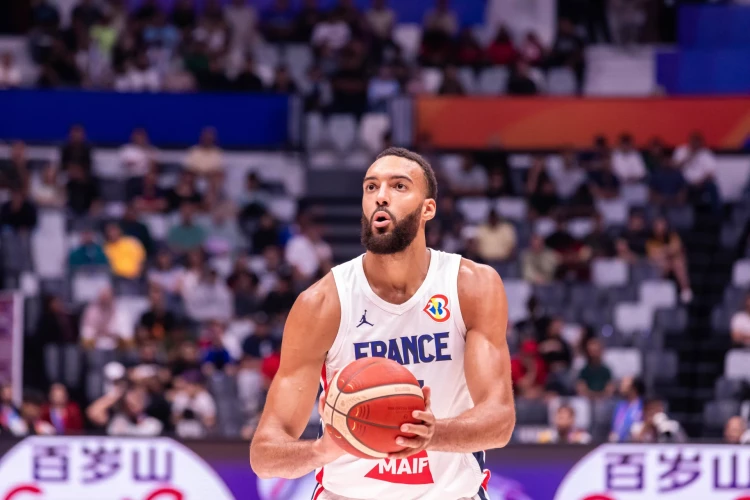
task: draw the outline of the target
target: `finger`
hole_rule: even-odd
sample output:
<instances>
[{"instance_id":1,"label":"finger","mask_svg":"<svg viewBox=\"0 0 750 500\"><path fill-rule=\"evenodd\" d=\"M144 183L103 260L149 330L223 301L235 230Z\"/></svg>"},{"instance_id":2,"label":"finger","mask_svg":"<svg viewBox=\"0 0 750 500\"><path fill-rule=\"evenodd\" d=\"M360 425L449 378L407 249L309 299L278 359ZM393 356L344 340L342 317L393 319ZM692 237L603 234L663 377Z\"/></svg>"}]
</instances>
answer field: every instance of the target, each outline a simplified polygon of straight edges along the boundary
<instances>
[{"instance_id":1,"label":"finger","mask_svg":"<svg viewBox=\"0 0 750 500\"><path fill-rule=\"evenodd\" d=\"M428 411L417 411L412 412L413 417L418 420L422 421L429 424L435 424L435 417L433 413Z\"/></svg>"},{"instance_id":2,"label":"finger","mask_svg":"<svg viewBox=\"0 0 750 500\"><path fill-rule=\"evenodd\" d=\"M422 388L422 390L425 402L426 409L429 411L431 404L431 388L427 386L426 386Z\"/></svg>"},{"instance_id":3,"label":"finger","mask_svg":"<svg viewBox=\"0 0 750 500\"><path fill-rule=\"evenodd\" d=\"M399 436L396 440L396 444L408 448L418 448L422 447L425 443L425 439L421 437L410 438Z\"/></svg>"},{"instance_id":4,"label":"finger","mask_svg":"<svg viewBox=\"0 0 750 500\"><path fill-rule=\"evenodd\" d=\"M430 435L430 429L428 426L422 425L406 424L401 425L401 431L406 433L410 433L425 437Z\"/></svg>"},{"instance_id":5,"label":"finger","mask_svg":"<svg viewBox=\"0 0 750 500\"><path fill-rule=\"evenodd\" d=\"M422 451L421 449L406 449L399 452L394 453L390 453L388 456L389 459L396 459L407 458L412 456Z\"/></svg>"}]
</instances>

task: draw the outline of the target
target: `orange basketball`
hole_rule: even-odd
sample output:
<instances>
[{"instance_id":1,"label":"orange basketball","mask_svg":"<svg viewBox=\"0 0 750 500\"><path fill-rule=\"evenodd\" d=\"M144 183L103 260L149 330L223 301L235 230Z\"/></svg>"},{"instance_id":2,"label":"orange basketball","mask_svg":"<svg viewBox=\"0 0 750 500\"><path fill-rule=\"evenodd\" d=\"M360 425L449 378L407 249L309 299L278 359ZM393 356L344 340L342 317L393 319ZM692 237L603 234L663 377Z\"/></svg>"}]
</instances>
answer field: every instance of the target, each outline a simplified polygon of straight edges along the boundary
<instances>
[{"instance_id":1,"label":"orange basketball","mask_svg":"<svg viewBox=\"0 0 750 500\"><path fill-rule=\"evenodd\" d=\"M326 391L323 418L326 430L346 452L361 458L385 458L388 454L404 450L396 442L397 436L414 437L399 430L403 423L421 423L412 416L414 410L426 410L422 391L417 380L409 370L390 359L375 357L356 360L335 374Z\"/></svg>"}]
</instances>

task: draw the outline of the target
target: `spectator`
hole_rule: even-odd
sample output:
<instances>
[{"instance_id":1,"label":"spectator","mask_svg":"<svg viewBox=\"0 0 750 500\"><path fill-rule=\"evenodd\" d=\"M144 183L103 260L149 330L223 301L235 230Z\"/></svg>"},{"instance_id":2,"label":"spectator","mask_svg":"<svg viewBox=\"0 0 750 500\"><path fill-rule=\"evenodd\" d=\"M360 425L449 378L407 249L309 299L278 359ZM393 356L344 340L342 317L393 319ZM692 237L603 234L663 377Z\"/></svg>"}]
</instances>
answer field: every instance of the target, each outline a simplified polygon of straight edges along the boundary
<instances>
[{"instance_id":1,"label":"spectator","mask_svg":"<svg viewBox=\"0 0 750 500\"><path fill-rule=\"evenodd\" d=\"M392 98L399 94L400 87L398 82L395 78L391 67L385 65L380 67L378 74L369 80L368 89L368 101L370 111L384 113L388 111L388 104Z\"/></svg>"},{"instance_id":2,"label":"spectator","mask_svg":"<svg viewBox=\"0 0 750 500\"><path fill-rule=\"evenodd\" d=\"M456 64L463 67L467 67L480 68L486 61L485 52L476 39L472 30L468 27L463 27L460 32L457 42L456 51Z\"/></svg>"},{"instance_id":3,"label":"spectator","mask_svg":"<svg viewBox=\"0 0 750 500\"><path fill-rule=\"evenodd\" d=\"M47 0L39 0L33 3L31 11L33 23L35 26L49 30L55 30L59 27L60 17L58 9L54 4Z\"/></svg>"},{"instance_id":4,"label":"spectator","mask_svg":"<svg viewBox=\"0 0 750 500\"><path fill-rule=\"evenodd\" d=\"M161 88L161 81L160 76L156 68L151 65L145 51L141 51L135 56L134 60L128 62L124 72L119 74L115 80L114 85L114 89L120 92L158 92Z\"/></svg>"},{"instance_id":5,"label":"spectator","mask_svg":"<svg viewBox=\"0 0 750 500\"><path fill-rule=\"evenodd\" d=\"M612 153L611 162L613 171L622 184L633 183L637 183L643 181L647 173L645 162L633 143L633 137L629 134L621 134L619 145Z\"/></svg>"},{"instance_id":6,"label":"spectator","mask_svg":"<svg viewBox=\"0 0 750 500\"><path fill-rule=\"evenodd\" d=\"M626 377L621 380L620 387L620 396L622 399L618 403L615 409L611 431L609 437L609 442L626 442L630 440L633 425L642 421L643 417L643 399L645 392L645 386L641 380L630 377Z\"/></svg>"},{"instance_id":7,"label":"spectator","mask_svg":"<svg viewBox=\"0 0 750 500\"><path fill-rule=\"evenodd\" d=\"M465 90L458 76L458 72L456 66L447 66L444 71L441 85L438 91L438 94L443 95L465 95Z\"/></svg>"},{"instance_id":8,"label":"spectator","mask_svg":"<svg viewBox=\"0 0 750 500\"><path fill-rule=\"evenodd\" d=\"M203 197L199 194L195 185L196 179L193 173L183 171L180 175L176 184L166 195L167 211L172 212L182 208L185 203L192 204L195 208L201 206L204 202Z\"/></svg>"},{"instance_id":9,"label":"spectator","mask_svg":"<svg viewBox=\"0 0 750 500\"><path fill-rule=\"evenodd\" d=\"M644 417L642 422L637 422L633 425L631 435L631 441L639 443L654 443L673 442L684 443L687 439L684 432L676 421L669 420L665 412L664 402L658 399L653 399L644 403Z\"/></svg>"},{"instance_id":10,"label":"spectator","mask_svg":"<svg viewBox=\"0 0 750 500\"><path fill-rule=\"evenodd\" d=\"M278 353L281 348L281 340L272 334L271 321L267 314L261 312L254 316L255 329L251 335L245 338L242 345L242 349L244 356L256 360L261 360L266 358L274 353Z\"/></svg>"},{"instance_id":11,"label":"spectator","mask_svg":"<svg viewBox=\"0 0 750 500\"><path fill-rule=\"evenodd\" d=\"M589 338L585 345L585 350L586 364L579 374L576 388L579 396L595 399L607 398L612 396L614 392L614 383L611 371L602 361L603 346L600 340L596 338Z\"/></svg>"},{"instance_id":12,"label":"spectator","mask_svg":"<svg viewBox=\"0 0 750 500\"><path fill-rule=\"evenodd\" d=\"M9 52L4 52L0 57L0 89L14 88L21 86L22 76L20 70L14 59L13 54Z\"/></svg>"},{"instance_id":13,"label":"spectator","mask_svg":"<svg viewBox=\"0 0 750 500\"><path fill-rule=\"evenodd\" d=\"M199 144L190 148L185 163L186 168L190 171L198 175L206 176L218 173L223 171L223 155L222 150L216 145L216 132L214 128L207 127L202 130Z\"/></svg>"},{"instance_id":14,"label":"spectator","mask_svg":"<svg viewBox=\"0 0 750 500\"><path fill-rule=\"evenodd\" d=\"M509 32L506 26L501 25L498 30L497 35L487 49L487 56L491 64L497 66L510 66L516 62L518 55L513 43Z\"/></svg>"},{"instance_id":15,"label":"spectator","mask_svg":"<svg viewBox=\"0 0 750 500\"><path fill-rule=\"evenodd\" d=\"M176 354L170 364L170 370L174 377L179 377L184 373L190 372L195 370L199 372L201 367L200 358L200 353L195 342L189 341L183 341L178 348Z\"/></svg>"},{"instance_id":16,"label":"spectator","mask_svg":"<svg viewBox=\"0 0 750 500\"><path fill-rule=\"evenodd\" d=\"M210 319L201 335L201 341L204 372L211 373L215 370L223 370L232 366L234 361L225 344L224 327L220 321Z\"/></svg>"},{"instance_id":17,"label":"spectator","mask_svg":"<svg viewBox=\"0 0 750 500\"><path fill-rule=\"evenodd\" d=\"M173 251L180 254L193 250L201 248L205 242L207 236L204 228L194 223L194 217L195 207L190 203L183 203L180 209L180 223L170 228L167 237L167 242Z\"/></svg>"},{"instance_id":18,"label":"spectator","mask_svg":"<svg viewBox=\"0 0 750 500\"><path fill-rule=\"evenodd\" d=\"M17 190L21 191L27 188L29 180L29 163L26 146L22 141L14 141L11 147L10 156L10 160L2 160L0 163L0 187L13 191Z\"/></svg>"},{"instance_id":19,"label":"spectator","mask_svg":"<svg viewBox=\"0 0 750 500\"><path fill-rule=\"evenodd\" d=\"M741 310L734 313L731 319L730 326L730 331L733 342L737 345L744 346L750 345L750 292L745 296L744 309Z\"/></svg>"},{"instance_id":20,"label":"spectator","mask_svg":"<svg viewBox=\"0 0 750 500\"><path fill-rule=\"evenodd\" d=\"M91 174L92 160L92 150L91 145L87 142L85 130L82 125L75 125L70 128L68 139L61 148L61 163L64 170L69 170L71 164L79 165L86 173Z\"/></svg>"},{"instance_id":21,"label":"spectator","mask_svg":"<svg viewBox=\"0 0 750 500\"><path fill-rule=\"evenodd\" d=\"M569 394L571 391L571 383L569 375L572 364L573 352L567 341L562 337L564 323L561 318L554 317L552 318L546 318L538 322L543 330L543 336L538 346L539 352L547 367L548 375L546 386L547 391L559 394Z\"/></svg>"},{"instance_id":22,"label":"spectator","mask_svg":"<svg viewBox=\"0 0 750 500\"><path fill-rule=\"evenodd\" d=\"M262 256L253 260L251 266L251 270L258 276L259 282L259 286L258 293L259 297L266 297L270 292L276 288L278 280L282 276L289 276L292 272L291 266L283 260L283 253L281 248L276 245L270 245L263 249Z\"/></svg>"},{"instance_id":23,"label":"spectator","mask_svg":"<svg viewBox=\"0 0 750 500\"><path fill-rule=\"evenodd\" d=\"M77 6L73 9L71 17L74 20L80 20L89 29L93 24L97 22L101 15L101 12L99 8L93 0L80 0Z\"/></svg>"},{"instance_id":24,"label":"spectator","mask_svg":"<svg viewBox=\"0 0 750 500\"><path fill-rule=\"evenodd\" d=\"M559 258L557 272L557 277L561 279L569 279L571 278L586 281L589 277L588 256L581 242L576 238L572 236L567 227L567 220L561 216L557 218L555 231L548 235L545 241L546 246L556 252Z\"/></svg>"},{"instance_id":25,"label":"spectator","mask_svg":"<svg viewBox=\"0 0 750 500\"><path fill-rule=\"evenodd\" d=\"M289 240L285 250L285 257L292 267L297 278L306 282L310 281L320 274L328 272L332 264L332 249L322 238L320 227L302 218L299 225L300 232Z\"/></svg>"},{"instance_id":26,"label":"spectator","mask_svg":"<svg viewBox=\"0 0 750 500\"><path fill-rule=\"evenodd\" d=\"M475 162L474 156L470 153L467 153L462 157L460 165L456 168L452 165L443 167L443 172L448 182L451 193L456 196L478 196L482 195L487 187L488 181L487 173L484 167Z\"/></svg>"},{"instance_id":27,"label":"spectator","mask_svg":"<svg viewBox=\"0 0 750 500\"><path fill-rule=\"evenodd\" d=\"M295 15L288 0L274 0L272 6L261 13L261 30L267 42L277 43L281 43L293 41L295 33L296 23Z\"/></svg>"},{"instance_id":28,"label":"spectator","mask_svg":"<svg viewBox=\"0 0 750 500\"><path fill-rule=\"evenodd\" d=\"M74 271L76 268L88 266L109 266L109 262L102 246L96 242L94 232L89 228L85 228L80 234L80 244L70 253L68 261L70 269Z\"/></svg>"},{"instance_id":29,"label":"spectator","mask_svg":"<svg viewBox=\"0 0 750 500\"><path fill-rule=\"evenodd\" d=\"M513 194L512 186L510 185L506 171L501 168L491 168L489 171L488 185L486 193L486 197L493 199L506 196L512 196Z\"/></svg>"},{"instance_id":30,"label":"spectator","mask_svg":"<svg viewBox=\"0 0 750 500\"><path fill-rule=\"evenodd\" d=\"M68 208L77 216L92 215L96 215L101 208L101 201L99 197L99 190L96 182L90 175L80 164L74 163L69 163L67 167L68 173L68 182L66 186L67 202Z\"/></svg>"},{"instance_id":31,"label":"spectator","mask_svg":"<svg viewBox=\"0 0 750 500\"><path fill-rule=\"evenodd\" d=\"M458 19L455 13L449 8L449 0L436 0L435 8L428 11L425 16L423 24L425 32L439 32L450 37L456 36L458 29Z\"/></svg>"},{"instance_id":32,"label":"spectator","mask_svg":"<svg viewBox=\"0 0 750 500\"><path fill-rule=\"evenodd\" d=\"M479 226L477 233L478 252L482 259L488 262L500 262L505 261L512 257L515 252L517 243L517 237L515 227L510 223L501 219L495 210L491 210L488 216L487 222Z\"/></svg>"},{"instance_id":33,"label":"spectator","mask_svg":"<svg viewBox=\"0 0 750 500\"><path fill-rule=\"evenodd\" d=\"M539 435L538 442L542 444L588 444L591 440L591 435L585 431L575 427L575 412L572 407L565 405L561 405L556 411L554 423L554 428L544 431Z\"/></svg>"},{"instance_id":34,"label":"spectator","mask_svg":"<svg viewBox=\"0 0 750 500\"><path fill-rule=\"evenodd\" d=\"M192 35L193 40L204 46L211 61L218 61L225 55L229 45L229 31L224 18L220 2L216 0L208 0L203 10L203 13L198 22L198 26L193 30Z\"/></svg>"},{"instance_id":35,"label":"spectator","mask_svg":"<svg viewBox=\"0 0 750 500\"><path fill-rule=\"evenodd\" d=\"M270 89L272 92L284 94L297 94L297 86L290 74L286 66L281 65L277 67L275 77Z\"/></svg>"},{"instance_id":36,"label":"spectator","mask_svg":"<svg viewBox=\"0 0 750 500\"><path fill-rule=\"evenodd\" d=\"M331 84L333 95L333 101L331 105L331 112L352 114L358 117L366 110L367 97L367 81L364 57L363 53L364 49L360 43L353 40L342 53L338 69L331 76Z\"/></svg>"},{"instance_id":37,"label":"spectator","mask_svg":"<svg viewBox=\"0 0 750 500\"><path fill-rule=\"evenodd\" d=\"M96 300L90 303L85 307L81 320L80 338L85 348L110 351L122 346L127 346L131 344L133 337L133 328L131 320L126 310L122 308L115 302L112 289L108 287L100 292Z\"/></svg>"},{"instance_id":38,"label":"spectator","mask_svg":"<svg viewBox=\"0 0 750 500\"><path fill-rule=\"evenodd\" d=\"M12 428L16 428L19 424L16 422L21 419L20 412L15 403L12 385L7 383L0 383L0 431L8 431Z\"/></svg>"},{"instance_id":39,"label":"spectator","mask_svg":"<svg viewBox=\"0 0 750 500\"><path fill-rule=\"evenodd\" d=\"M10 433L17 437L32 435L53 435L57 432L54 427L42 419L42 406L44 401L44 397L35 391L24 391L23 400L19 414L20 418L10 419L8 427Z\"/></svg>"},{"instance_id":40,"label":"spectator","mask_svg":"<svg viewBox=\"0 0 750 500\"><path fill-rule=\"evenodd\" d=\"M162 249L156 254L155 267L149 270L147 274L149 285L156 286L164 292L170 295L174 295L178 294L180 290L180 286L184 273L184 268L174 265L170 252L166 249Z\"/></svg>"},{"instance_id":41,"label":"spectator","mask_svg":"<svg viewBox=\"0 0 750 500\"><path fill-rule=\"evenodd\" d=\"M563 66L568 67L574 72L576 78L579 94L583 92L584 75L585 69L584 42L576 33L576 29L573 23L569 19L561 18L559 22L557 37L554 42L546 61L546 67L559 67Z\"/></svg>"},{"instance_id":42,"label":"spectator","mask_svg":"<svg viewBox=\"0 0 750 500\"><path fill-rule=\"evenodd\" d=\"M293 282L291 276L281 275L275 280L274 289L269 292L264 301L261 310L265 312L272 317L283 316L290 310L296 299L296 295L293 290Z\"/></svg>"},{"instance_id":43,"label":"spectator","mask_svg":"<svg viewBox=\"0 0 750 500\"><path fill-rule=\"evenodd\" d=\"M672 165L670 157L665 149L665 146L660 138L654 137L649 143L648 149L644 152L643 156L648 172L652 174L657 171L659 167Z\"/></svg>"},{"instance_id":44,"label":"spectator","mask_svg":"<svg viewBox=\"0 0 750 500\"><path fill-rule=\"evenodd\" d=\"M49 394L49 403L42 406L42 420L52 425L57 435L73 435L82 433L83 429L83 420L81 410L79 406L76 402L70 401L67 388L63 384L55 383L50 387Z\"/></svg>"},{"instance_id":45,"label":"spectator","mask_svg":"<svg viewBox=\"0 0 750 500\"><path fill-rule=\"evenodd\" d=\"M521 96L536 95L538 91L536 84L530 76L528 64L524 61L521 60L516 62L513 70L508 80L506 91L507 94Z\"/></svg>"},{"instance_id":46,"label":"spectator","mask_svg":"<svg viewBox=\"0 0 750 500\"><path fill-rule=\"evenodd\" d=\"M227 76L223 61L217 57L211 57L208 63L208 69L200 71L196 74L196 76L200 89L207 92L215 92L217 93L229 90L230 86L230 82Z\"/></svg>"},{"instance_id":47,"label":"spectator","mask_svg":"<svg viewBox=\"0 0 750 500\"><path fill-rule=\"evenodd\" d=\"M128 193L130 201L135 204L137 210L144 213L159 213L165 211L168 207L167 193L158 185L158 175L153 171L148 171L137 185L131 186L132 191ZM199 194L196 198L200 199Z\"/></svg>"},{"instance_id":48,"label":"spectator","mask_svg":"<svg viewBox=\"0 0 750 500\"><path fill-rule=\"evenodd\" d=\"M144 29L142 33L142 38L147 48L159 50L167 57L171 57L179 44L181 36L179 30L173 25L168 23L166 15L157 9L149 23Z\"/></svg>"},{"instance_id":49,"label":"spectator","mask_svg":"<svg viewBox=\"0 0 750 500\"><path fill-rule=\"evenodd\" d=\"M351 31L350 26L347 22L341 9L332 9L322 21L317 24L313 30L311 41L313 47L319 50L324 47L336 52L342 49L351 40Z\"/></svg>"},{"instance_id":50,"label":"spectator","mask_svg":"<svg viewBox=\"0 0 750 500\"><path fill-rule=\"evenodd\" d=\"M37 226L37 212L36 208L27 198L24 192L19 190L12 190L10 200L2 205L0 209L0 225L19 233L28 233Z\"/></svg>"},{"instance_id":51,"label":"spectator","mask_svg":"<svg viewBox=\"0 0 750 500\"><path fill-rule=\"evenodd\" d=\"M301 9L299 11L296 18L294 38L297 42L309 43L311 39L314 28L322 20L323 13L319 7L317 0L303 0Z\"/></svg>"},{"instance_id":52,"label":"spectator","mask_svg":"<svg viewBox=\"0 0 750 500\"><path fill-rule=\"evenodd\" d=\"M230 46L232 50L243 54L249 52L251 48L255 43L258 35L257 31L258 27L258 16L254 6L248 4L247 0L233 0L228 4L224 6L224 17L228 25L230 33Z\"/></svg>"},{"instance_id":53,"label":"spectator","mask_svg":"<svg viewBox=\"0 0 750 500\"><path fill-rule=\"evenodd\" d=\"M192 251L187 252L186 267L182 274L180 282L180 292L183 297L194 289L204 273L204 269L206 266L204 253L200 248Z\"/></svg>"},{"instance_id":54,"label":"spectator","mask_svg":"<svg viewBox=\"0 0 750 500\"><path fill-rule=\"evenodd\" d=\"M531 66L539 66L544 62L546 55L546 49L539 39L537 34L533 32L528 32L525 37L519 48L519 56Z\"/></svg>"},{"instance_id":55,"label":"spectator","mask_svg":"<svg viewBox=\"0 0 750 500\"><path fill-rule=\"evenodd\" d=\"M110 62L112 59L112 54L120 32L125 27L116 25L119 21L114 17L114 12L104 12L96 24L91 28L90 35L91 41L95 51L98 51L105 61Z\"/></svg>"},{"instance_id":56,"label":"spectator","mask_svg":"<svg viewBox=\"0 0 750 500\"><path fill-rule=\"evenodd\" d=\"M549 165L548 172L554 183L558 197L563 201L566 207L566 213L571 216L582 215L588 213L593 205L593 200L586 183L587 179L587 175L585 170L580 164L574 151L570 149L566 149L561 156L561 162Z\"/></svg>"},{"instance_id":57,"label":"spectator","mask_svg":"<svg viewBox=\"0 0 750 500\"><path fill-rule=\"evenodd\" d=\"M610 258L615 256L615 245L612 239L607 233L601 215L595 212L593 219L594 225L592 232L587 235L583 240L583 254L587 260L594 258Z\"/></svg>"},{"instance_id":58,"label":"spectator","mask_svg":"<svg viewBox=\"0 0 750 500\"><path fill-rule=\"evenodd\" d=\"M186 312L189 318L198 322L213 320L230 321L233 316L233 299L231 293L223 280L219 280L215 270L205 267L198 281L195 286L183 291Z\"/></svg>"},{"instance_id":59,"label":"spectator","mask_svg":"<svg viewBox=\"0 0 750 500\"><path fill-rule=\"evenodd\" d=\"M50 295L43 298L43 309L36 327L35 338L39 340L40 344L74 344L78 342L78 333L72 317L66 310L63 302L59 297Z\"/></svg>"},{"instance_id":60,"label":"spectator","mask_svg":"<svg viewBox=\"0 0 750 500\"><path fill-rule=\"evenodd\" d=\"M199 371L191 371L181 375L184 385L177 390L172 403L172 414L176 429L177 436L181 438L199 438L206 437L216 424L216 405L213 398L205 388L205 382L202 375Z\"/></svg>"},{"instance_id":61,"label":"spectator","mask_svg":"<svg viewBox=\"0 0 750 500\"><path fill-rule=\"evenodd\" d=\"M706 147L704 137L699 133L693 133L690 138L688 144L679 146L674 152L673 159L677 167L681 169L685 179L689 183L690 197L695 203L708 206L715 212L719 211L721 201L716 183L714 178L716 170L716 160L714 154Z\"/></svg>"},{"instance_id":62,"label":"spectator","mask_svg":"<svg viewBox=\"0 0 750 500\"><path fill-rule=\"evenodd\" d=\"M686 202L688 193L687 184L680 169L672 162L666 158L664 161L657 163L651 177L650 190L650 202L656 206L665 208L668 207L677 207L684 206Z\"/></svg>"},{"instance_id":63,"label":"spectator","mask_svg":"<svg viewBox=\"0 0 750 500\"><path fill-rule=\"evenodd\" d=\"M683 302L688 303L692 300L693 295L690 284L685 253L681 239L678 234L670 229L665 217L657 217L653 223L651 236L646 243L646 253L650 261L660 268L664 277L673 276L681 290L680 297Z\"/></svg>"},{"instance_id":64,"label":"spectator","mask_svg":"<svg viewBox=\"0 0 750 500\"><path fill-rule=\"evenodd\" d=\"M529 248L523 251L521 258L522 264L522 275L524 279L534 284L541 285L547 284L553 281L556 274L559 263L559 258L556 252L547 248L542 237L536 234L531 237Z\"/></svg>"},{"instance_id":65,"label":"spectator","mask_svg":"<svg viewBox=\"0 0 750 500\"><path fill-rule=\"evenodd\" d=\"M247 56L243 69L235 78L232 82L232 86L235 91L244 92L260 92L264 90L264 84L255 71L255 62L249 57Z\"/></svg>"},{"instance_id":66,"label":"spectator","mask_svg":"<svg viewBox=\"0 0 750 500\"><path fill-rule=\"evenodd\" d=\"M749 437L747 431L747 421L741 416L732 416L727 421L724 430L724 443L736 445L739 444L746 444Z\"/></svg>"},{"instance_id":67,"label":"spectator","mask_svg":"<svg viewBox=\"0 0 750 500\"><path fill-rule=\"evenodd\" d=\"M546 169L546 158L542 155L535 155L532 160L526 181L526 194L529 199L529 203L531 211L531 217L542 217L550 215L558 204L556 189Z\"/></svg>"},{"instance_id":68,"label":"spectator","mask_svg":"<svg viewBox=\"0 0 750 500\"><path fill-rule=\"evenodd\" d=\"M617 176L613 173L611 159L605 157L601 162L597 162L598 166L589 173L589 189L593 196L597 200L604 200L613 199L618 197L621 183Z\"/></svg>"},{"instance_id":69,"label":"spectator","mask_svg":"<svg viewBox=\"0 0 750 500\"><path fill-rule=\"evenodd\" d=\"M644 216L640 211L634 210L630 212L625 230L616 243L617 252L619 257L631 263L635 262L637 259L646 255L646 243L649 237Z\"/></svg>"},{"instance_id":70,"label":"spectator","mask_svg":"<svg viewBox=\"0 0 750 500\"><path fill-rule=\"evenodd\" d=\"M386 0L373 0L371 8L365 14L366 21L373 35L381 42L391 40L392 32L396 22L396 16L394 11L388 7Z\"/></svg>"},{"instance_id":71,"label":"spectator","mask_svg":"<svg viewBox=\"0 0 750 500\"><path fill-rule=\"evenodd\" d=\"M249 272L247 264L244 259L238 259L235 263L235 269L227 280L227 284L230 288L234 296L234 312L236 317L241 318L246 318L256 313L260 308L260 299L258 296L258 287L259 281L256 275Z\"/></svg>"},{"instance_id":72,"label":"spectator","mask_svg":"<svg viewBox=\"0 0 750 500\"><path fill-rule=\"evenodd\" d=\"M547 376L546 366L538 352L538 347L536 342L532 340L527 340L522 342L519 354L511 360L511 373L515 395L528 399L536 399L541 397L542 395Z\"/></svg>"},{"instance_id":73,"label":"spectator","mask_svg":"<svg viewBox=\"0 0 750 500\"><path fill-rule=\"evenodd\" d=\"M120 162L124 166L128 177L135 178L139 178L145 176L152 168L156 164L158 151L150 144L148 135L145 129L141 128L137 128L132 131L130 142L120 148L119 155Z\"/></svg>"},{"instance_id":74,"label":"spectator","mask_svg":"<svg viewBox=\"0 0 750 500\"><path fill-rule=\"evenodd\" d=\"M114 436L138 436L145 437L161 435L164 426L159 420L146 414L147 392L143 387L136 385L129 387L118 385L110 393L106 394L90 405L86 412L87 416L92 423L100 427L106 427L107 434Z\"/></svg>"},{"instance_id":75,"label":"spectator","mask_svg":"<svg viewBox=\"0 0 750 500\"><path fill-rule=\"evenodd\" d=\"M141 342L148 341L153 341L162 342L168 338L177 325L177 317L168 309L164 294L158 286L151 286L149 290L149 295L150 309L143 313L140 318L137 330L137 337Z\"/></svg>"},{"instance_id":76,"label":"spectator","mask_svg":"<svg viewBox=\"0 0 750 500\"><path fill-rule=\"evenodd\" d=\"M146 252L144 247L138 239L131 236L124 235L122 229L118 223L110 222L105 225L105 234L106 242L104 246L104 251L110 264L113 274L118 277L129 279L135 279L140 277L142 273L146 258Z\"/></svg>"},{"instance_id":77,"label":"spectator","mask_svg":"<svg viewBox=\"0 0 750 500\"><path fill-rule=\"evenodd\" d=\"M325 79L322 71L317 66L313 66L308 69L307 77L308 83L307 88L303 90L305 112L321 112L329 106L332 100L332 89L330 83Z\"/></svg>"},{"instance_id":78,"label":"spectator","mask_svg":"<svg viewBox=\"0 0 750 500\"><path fill-rule=\"evenodd\" d=\"M149 229L147 225L140 221L140 211L136 203L132 202L127 205L121 221L120 226L124 234L137 239L142 245L148 255L152 254L155 246Z\"/></svg>"},{"instance_id":79,"label":"spectator","mask_svg":"<svg viewBox=\"0 0 750 500\"><path fill-rule=\"evenodd\" d=\"M65 191L59 181L59 172L56 166L50 163L45 166L41 176L32 178L30 191L32 200L37 206L45 208L61 208L65 206L66 202L66 196Z\"/></svg>"},{"instance_id":80,"label":"spectator","mask_svg":"<svg viewBox=\"0 0 750 500\"><path fill-rule=\"evenodd\" d=\"M193 4L193 0L177 0L177 1L172 11L171 22L179 29L185 32L189 32L194 27L196 23L195 8Z\"/></svg>"}]
</instances>

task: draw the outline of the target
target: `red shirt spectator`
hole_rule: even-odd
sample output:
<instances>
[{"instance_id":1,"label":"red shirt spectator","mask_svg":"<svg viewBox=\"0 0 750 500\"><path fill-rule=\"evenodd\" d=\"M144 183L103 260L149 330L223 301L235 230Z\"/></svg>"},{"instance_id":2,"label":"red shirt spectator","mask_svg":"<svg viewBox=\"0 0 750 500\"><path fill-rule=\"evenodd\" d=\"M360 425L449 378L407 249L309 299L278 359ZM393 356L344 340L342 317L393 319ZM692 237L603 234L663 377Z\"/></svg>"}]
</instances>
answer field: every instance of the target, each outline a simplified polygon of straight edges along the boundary
<instances>
[{"instance_id":1,"label":"red shirt spectator","mask_svg":"<svg viewBox=\"0 0 750 500\"><path fill-rule=\"evenodd\" d=\"M505 27L501 26L495 39L487 50L488 60L494 65L511 65L516 61L518 54L514 46L509 33Z\"/></svg>"},{"instance_id":2,"label":"red shirt spectator","mask_svg":"<svg viewBox=\"0 0 750 500\"><path fill-rule=\"evenodd\" d=\"M456 60L458 65L463 66L475 66L484 63L484 52L474 36L470 28L463 28L458 39L456 51Z\"/></svg>"},{"instance_id":3,"label":"red shirt spectator","mask_svg":"<svg viewBox=\"0 0 750 500\"><path fill-rule=\"evenodd\" d=\"M547 377L547 369L546 365L538 352L538 347L536 341L528 340L523 342L518 356L514 357L511 361L511 375L515 391L522 396L530 398L540 396Z\"/></svg>"},{"instance_id":4,"label":"red shirt spectator","mask_svg":"<svg viewBox=\"0 0 750 500\"><path fill-rule=\"evenodd\" d=\"M80 408L77 403L70 401L66 387L60 383L56 383L51 386L49 394L49 404L45 404L42 408L42 420L50 423L55 428L57 435L68 435L81 433L83 429L83 420Z\"/></svg>"}]
</instances>

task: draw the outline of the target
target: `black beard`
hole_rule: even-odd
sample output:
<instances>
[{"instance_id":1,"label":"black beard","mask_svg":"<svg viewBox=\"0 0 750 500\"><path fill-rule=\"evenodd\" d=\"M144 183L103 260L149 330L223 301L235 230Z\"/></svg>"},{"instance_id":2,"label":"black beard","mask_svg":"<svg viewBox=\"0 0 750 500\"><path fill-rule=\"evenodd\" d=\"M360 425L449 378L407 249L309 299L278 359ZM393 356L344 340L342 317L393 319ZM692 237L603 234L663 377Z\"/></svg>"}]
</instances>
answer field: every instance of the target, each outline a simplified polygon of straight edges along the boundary
<instances>
[{"instance_id":1,"label":"black beard","mask_svg":"<svg viewBox=\"0 0 750 500\"><path fill-rule=\"evenodd\" d=\"M387 208L378 208L369 220L363 213L361 220L361 242L366 250L374 254L386 255L404 252L416 237L418 233L420 225L421 206L411 213L404 216L402 220L397 220ZM385 212L390 216L394 229L389 233L379 234L373 231L372 223L375 213L382 211Z\"/></svg>"}]
</instances>

